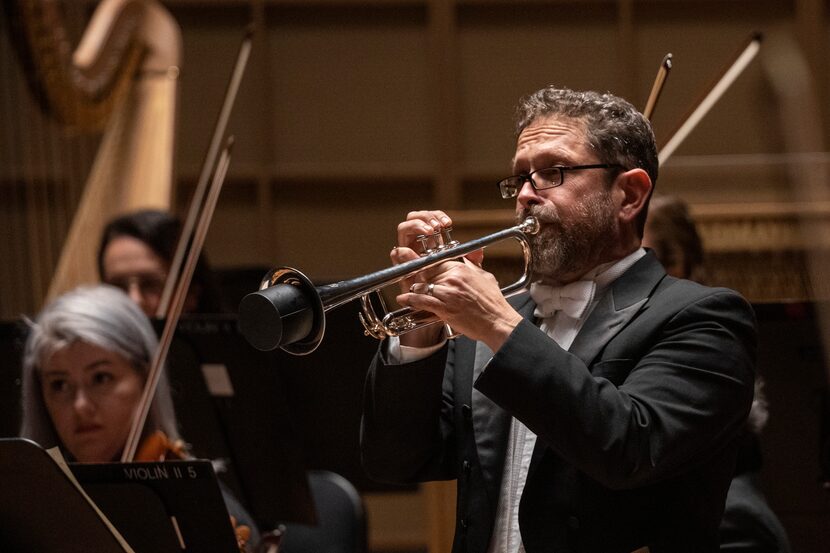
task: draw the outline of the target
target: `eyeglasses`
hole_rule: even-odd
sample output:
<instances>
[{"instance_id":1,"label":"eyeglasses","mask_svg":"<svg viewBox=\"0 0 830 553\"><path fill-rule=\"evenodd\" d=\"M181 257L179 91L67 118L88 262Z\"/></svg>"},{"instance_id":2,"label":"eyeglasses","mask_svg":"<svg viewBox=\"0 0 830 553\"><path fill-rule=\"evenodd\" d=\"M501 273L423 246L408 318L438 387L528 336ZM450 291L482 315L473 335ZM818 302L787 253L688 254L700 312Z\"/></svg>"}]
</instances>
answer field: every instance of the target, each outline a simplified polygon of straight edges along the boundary
<instances>
[{"instance_id":1,"label":"eyeglasses","mask_svg":"<svg viewBox=\"0 0 830 553\"><path fill-rule=\"evenodd\" d=\"M536 190L540 190L557 187L563 184L566 171L589 169L609 169L613 168L624 169L624 167L618 164L590 164L588 165L566 166L557 166L541 169L528 173L511 176L501 180L497 184L503 199L515 198L521 189L525 181L529 181L532 187Z\"/></svg>"},{"instance_id":2,"label":"eyeglasses","mask_svg":"<svg viewBox=\"0 0 830 553\"><path fill-rule=\"evenodd\" d=\"M153 295L158 296L162 294L165 283L166 276L162 274L139 274L135 275L127 275L106 279L106 283L119 288L129 294L132 287L135 286L142 296L149 296Z\"/></svg>"}]
</instances>

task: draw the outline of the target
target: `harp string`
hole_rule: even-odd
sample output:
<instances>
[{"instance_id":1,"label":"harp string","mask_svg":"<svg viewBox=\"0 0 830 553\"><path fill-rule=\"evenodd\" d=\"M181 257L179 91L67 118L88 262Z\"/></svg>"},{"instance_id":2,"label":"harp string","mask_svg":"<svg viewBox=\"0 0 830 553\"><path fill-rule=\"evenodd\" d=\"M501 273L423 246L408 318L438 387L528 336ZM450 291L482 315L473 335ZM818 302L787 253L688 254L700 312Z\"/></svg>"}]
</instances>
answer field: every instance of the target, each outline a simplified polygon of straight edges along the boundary
<instances>
[{"instance_id":1,"label":"harp string","mask_svg":"<svg viewBox=\"0 0 830 553\"><path fill-rule=\"evenodd\" d=\"M22 274L29 271L29 266L24 261L25 222L21 216L25 202L23 195L24 185L21 181L21 122L19 117L13 117L13 106L20 105L20 75L16 73L9 37L9 18L3 17L0 26L2 37L0 41L0 53L2 57L3 82L7 84L7 93L0 95L2 99L4 144L0 151L0 167L3 171L2 200L1 206L6 211L0 223L2 227L2 240L0 240L0 252L7 263L0 263L0 273L2 280L2 315L11 316L20 311L25 302L27 291L24 287Z\"/></svg>"},{"instance_id":2,"label":"harp string","mask_svg":"<svg viewBox=\"0 0 830 553\"><path fill-rule=\"evenodd\" d=\"M13 158L1 167L3 207L10 212L0 225L5 237L0 249L6 262L0 272L0 316L11 317L39 310L41 302L81 283L96 282L97 239L106 220L126 210L148 207L169 208L172 175L173 129L178 66L182 41L176 22L158 1L104 0L98 4L38 0L4 0L2 10L11 16L3 18L2 71L11 93L3 93L0 116L4 120L2 154Z\"/></svg>"},{"instance_id":3,"label":"harp string","mask_svg":"<svg viewBox=\"0 0 830 553\"><path fill-rule=\"evenodd\" d=\"M96 139L59 124L39 108L42 97L33 96L34 91L26 86L25 76L10 42L14 25L20 30L21 21L15 17L4 17L0 29L0 74L5 85L0 108L3 122L2 169L1 199L4 212L1 225L0 254L4 260L0 272L0 316L8 318L35 311L44 296L84 183L84 176L91 166L90 145ZM63 6L68 35L76 37L89 15L87 8L66 2Z\"/></svg>"}]
</instances>

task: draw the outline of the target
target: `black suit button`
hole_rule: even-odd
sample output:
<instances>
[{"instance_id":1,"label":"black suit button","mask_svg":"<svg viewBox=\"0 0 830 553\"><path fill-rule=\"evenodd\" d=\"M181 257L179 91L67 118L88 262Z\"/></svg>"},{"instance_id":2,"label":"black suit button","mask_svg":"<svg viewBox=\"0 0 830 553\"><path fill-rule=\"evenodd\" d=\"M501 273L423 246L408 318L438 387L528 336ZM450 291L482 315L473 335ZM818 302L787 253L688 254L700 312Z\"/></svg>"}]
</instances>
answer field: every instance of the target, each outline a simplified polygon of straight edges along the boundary
<instances>
[{"instance_id":1,"label":"black suit button","mask_svg":"<svg viewBox=\"0 0 830 553\"><path fill-rule=\"evenodd\" d=\"M462 529L466 531L468 527L468 522L466 518L461 518L459 522L460 525Z\"/></svg>"},{"instance_id":2,"label":"black suit button","mask_svg":"<svg viewBox=\"0 0 830 553\"><path fill-rule=\"evenodd\" d=\"M467 404L463 404L461 409L462 411L462 416L467 420L471 419L472 417L472 413L471 406Z\"/></svg>"},{"instance_id":3,"label":"black suit button","mask_svg":"<svg viewBox=\"0 0 830 553\"><path fill-rule=\"evenodd\" d=\"M465 459L462 464L462 467L465 474L469 474L471 470L471 463L467 460Z\"/></svg>"},{"instance_id":4,"label":"black suit button","mask_svg":"<svg viewBox=\"0 0 830 553\"><path fill-rule=\"evenodd\" d=\"M574 530L578 530L580 526L580 522L578 518L574 516L569 516L566 522L567 526L571 529Z\"/></svg>"}]
</instances>

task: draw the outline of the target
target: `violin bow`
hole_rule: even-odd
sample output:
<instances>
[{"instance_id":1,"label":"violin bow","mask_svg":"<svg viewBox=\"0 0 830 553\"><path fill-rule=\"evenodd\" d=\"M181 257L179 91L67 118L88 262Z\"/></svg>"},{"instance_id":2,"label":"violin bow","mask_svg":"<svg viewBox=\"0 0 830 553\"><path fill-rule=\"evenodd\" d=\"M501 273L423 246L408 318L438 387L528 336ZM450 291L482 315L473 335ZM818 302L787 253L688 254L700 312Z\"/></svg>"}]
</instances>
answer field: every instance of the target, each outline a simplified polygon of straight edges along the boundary
<instances>
[{"instance_id":1,"label":"violin bow","mask_svg":"<svg viewBox=\"0 0 830 553\"><path fill-rule=\"evenodd\" d=\"M239 49L233 72L227 88L214 131L197 183L190 205L169 270L156 315L160 317L167 317L169 305L175 288L186 252L190 243L190 239L200 215L207 186L227 125L245 71L252 47L253 27L249 27Z\"/></svg>"},{"instance_id":2,"label":"violin bow","mask_svg":"<svg viewBox=\"0 0 830 553\"><path fill-rule=\"evenodd\" d=\"M672 54L668 53L663 59L661 63L645 107L642 113L646 119L651 120L652 115L661 94L669 73L672 68Z\"/></svg>"},{"instance_id":3,"label":"violin bow","mask_svg":"<svg viewBox=\"0 0 830 553\"><path fill-rule=\"evenodd\" d=\"M664 163L697 125L713 106L735 81L754 58L758 54L763 37L761 33L757 32L752 34L745 46L741 48L735 58L722 72L709 91L697 105L691 111L659 152L658 157L660 165Z\"/></svg>"},{"instance_id":4,"label":"violin bow","mask_svg":"<svg viewBox=\"0 0 830 553\"><path fill-rule=\"evenodd\" d=\"M191 204L186 222L183 226L165 286L160 312L164 317L165 322L157 350L152 361L139 405L122 454L121 462L131 462L134 458L149 411L184 303L192 278L230 162L230 154L234 140L229 138L216 164L216 158L251 51L253 28L249 27L240 47L231 77ZM209 178L214 168L213 179Z\"/></svg>"},{"instance_id":5,"label":"violin bow","mask_svg":"<svg viewBox=\"0 0 830 553\"><path fill-rule=\"evenodd\" d=\"M177 323L181 313L194 270L210 224L210 216L202 216L199 220L194 233L192 247L188 250L188 255L176 287L157 350L153 358L136 415L122 455L121 462L131 462L135 456L146 419L158 384ZM231 135L222 151L204 204L204 213L213 214L229 165L231 150L235 140Z\"/></svg>"}]
</instances>

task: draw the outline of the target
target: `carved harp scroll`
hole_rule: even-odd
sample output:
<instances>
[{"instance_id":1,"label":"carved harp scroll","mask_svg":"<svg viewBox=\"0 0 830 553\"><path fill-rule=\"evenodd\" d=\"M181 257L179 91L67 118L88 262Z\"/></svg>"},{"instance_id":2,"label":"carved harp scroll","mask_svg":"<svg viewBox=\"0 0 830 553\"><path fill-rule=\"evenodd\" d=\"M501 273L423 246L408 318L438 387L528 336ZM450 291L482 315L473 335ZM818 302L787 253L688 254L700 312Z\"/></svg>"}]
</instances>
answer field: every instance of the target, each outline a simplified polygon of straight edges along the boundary
<instances>
[{"instance_id":1,"label":"carved harp scroll","mask_svg":"<svg viewBox=\"0 0 830 553\"><path fill-rule=\"evenodd\" d=\"M72 128L83 130L103 129L104 133L63 247L49 288L47 300L79 284L97 282L96 265L97 246L104 224L116 214L145 207L168 209L171 205L175 114L182 35L173 17L155 0L105 0L98 4L77 48L73 50L63 23L61 3L56 0L3 0L6 11L17 23L11 31L16 51L23 64L29 85L41 106L52 118Z\"/></svg>"}]
</instances>

